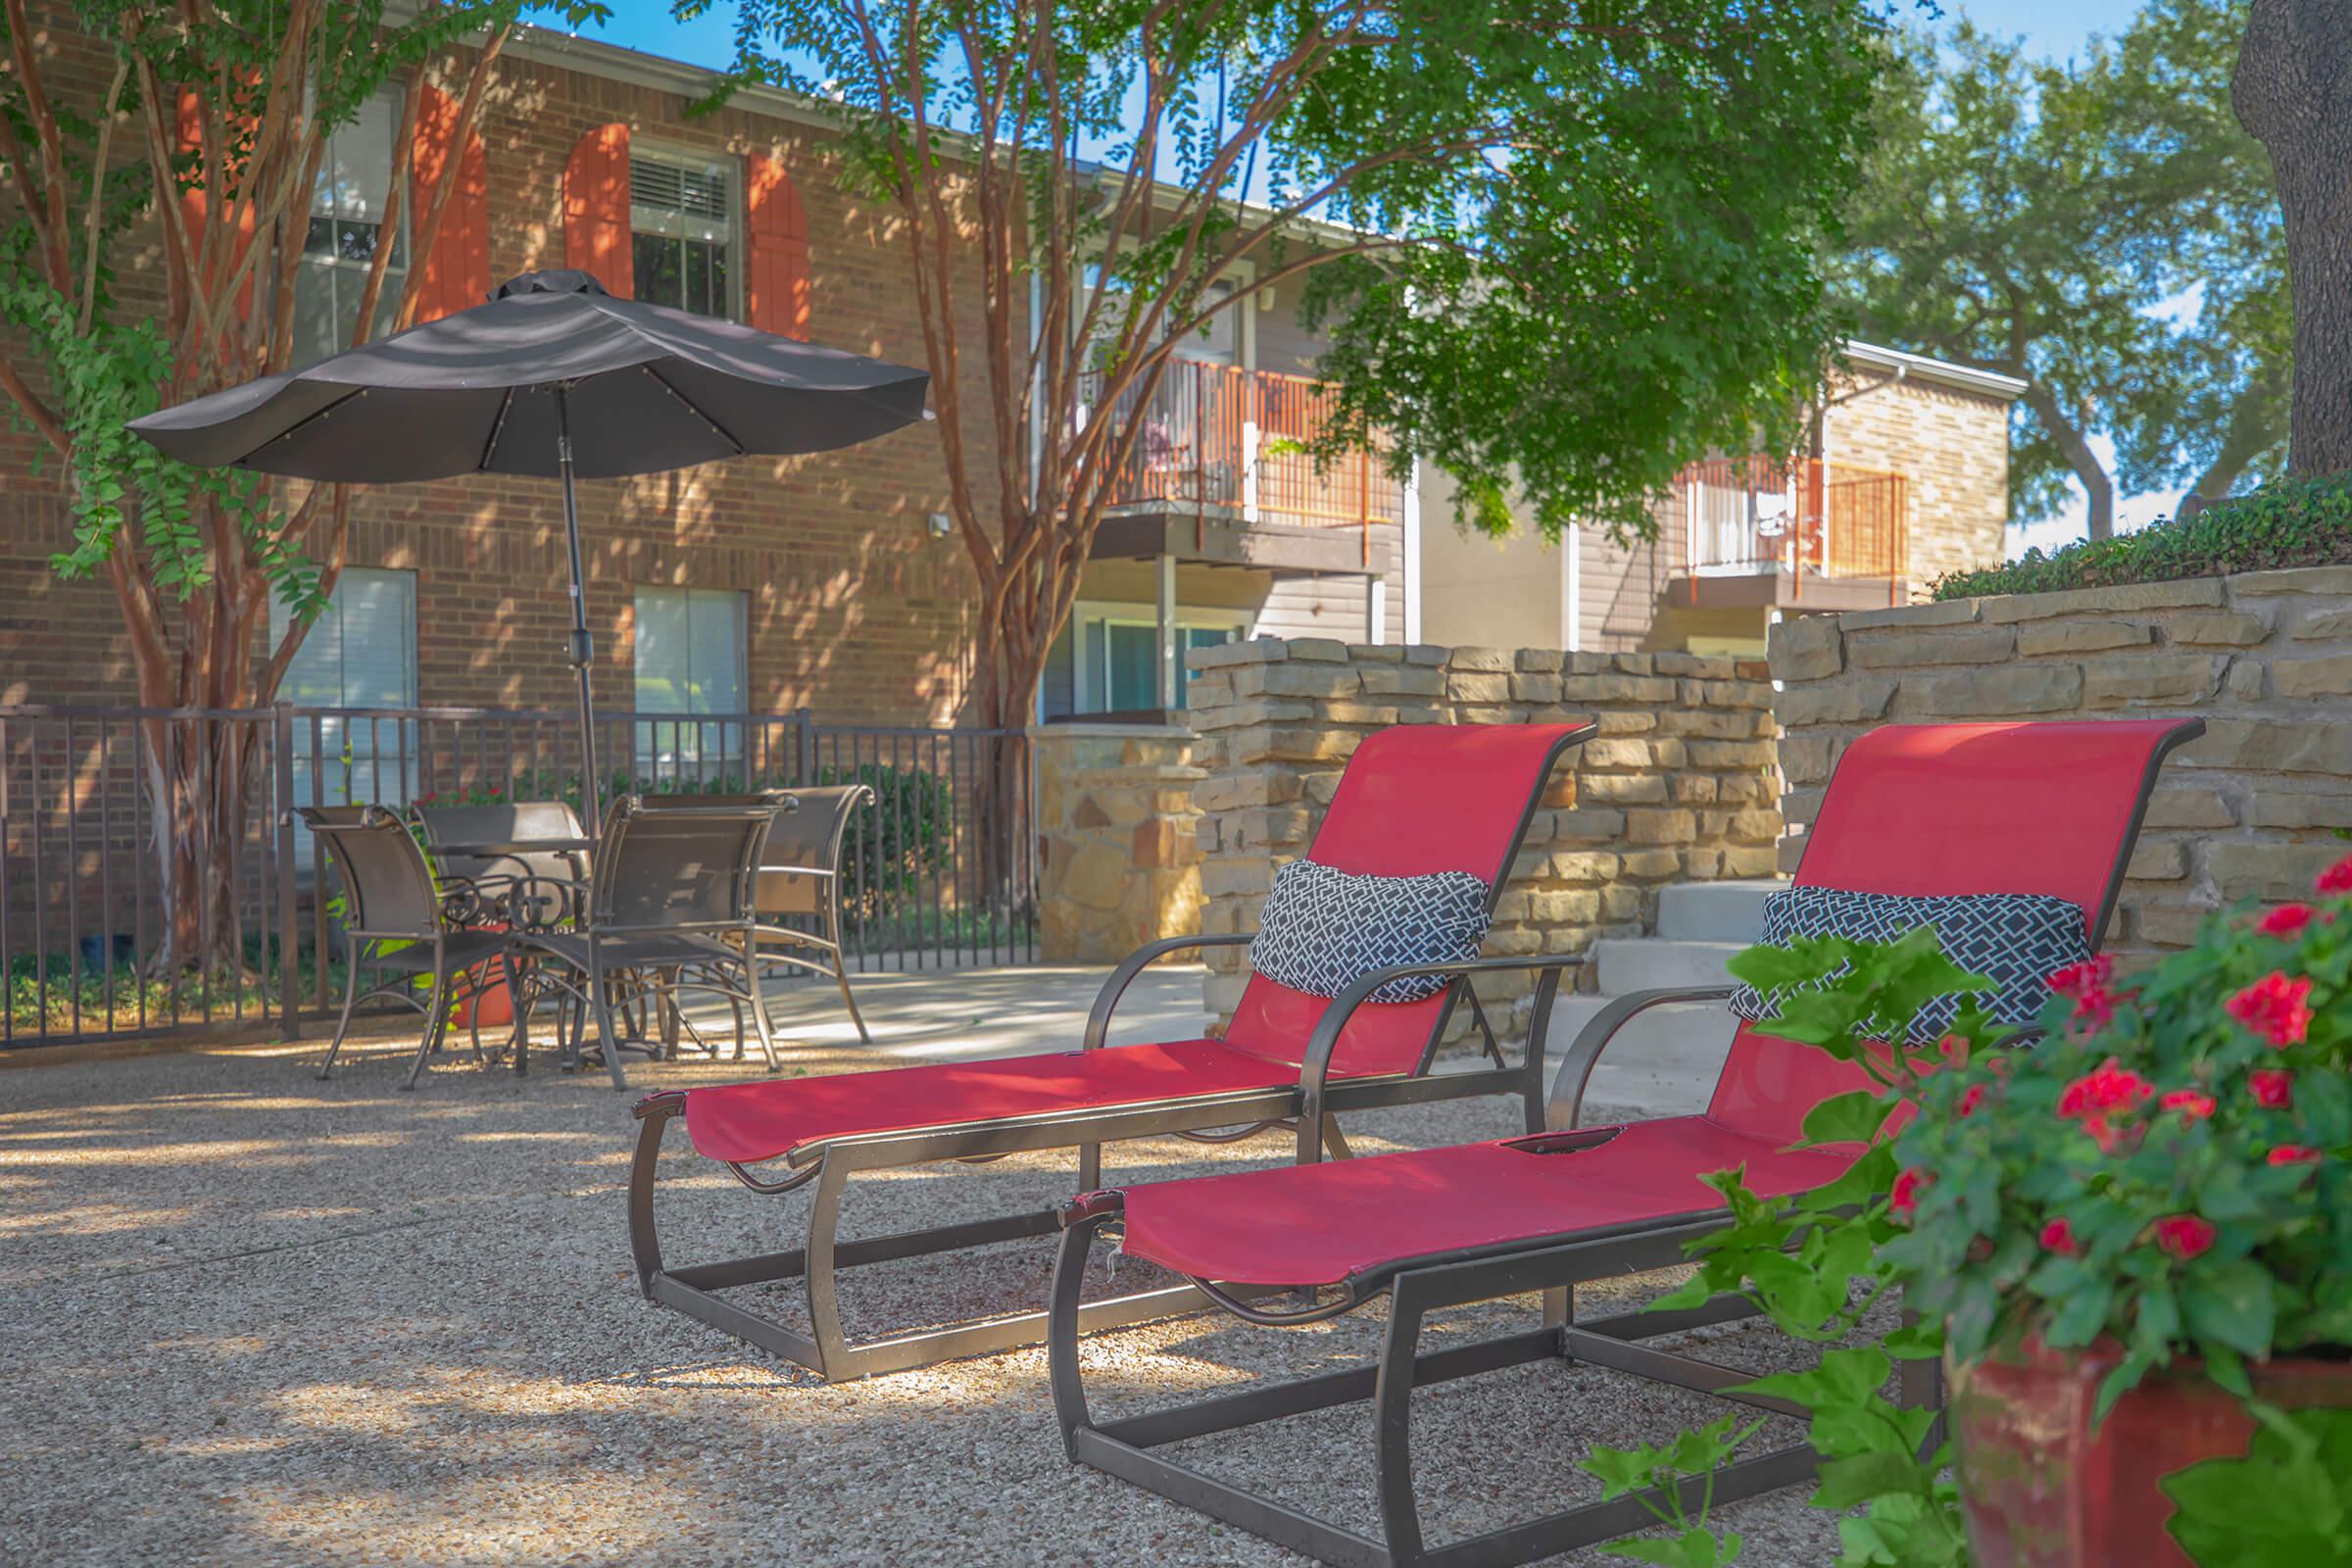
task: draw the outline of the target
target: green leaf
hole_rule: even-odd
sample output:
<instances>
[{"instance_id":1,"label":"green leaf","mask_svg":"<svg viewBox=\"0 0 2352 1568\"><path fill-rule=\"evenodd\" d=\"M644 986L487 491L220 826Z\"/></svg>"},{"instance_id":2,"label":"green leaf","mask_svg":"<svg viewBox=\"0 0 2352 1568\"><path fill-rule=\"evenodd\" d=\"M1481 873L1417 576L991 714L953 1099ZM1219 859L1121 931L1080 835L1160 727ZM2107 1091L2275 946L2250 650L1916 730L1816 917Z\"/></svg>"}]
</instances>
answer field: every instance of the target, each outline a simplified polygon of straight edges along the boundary
<instances>
[{"instance_id":1,"label":"green leaf","mask_svg":"<svg viewBox=\"0 0 2352 1568\"><path fill-rule=\"evenodd\" d=\"M2260 1358L2270 1354L2275 1317L2274 1279L2267 1268L2250 1258L2215 1266L2191 1268L2180 1281L2180 1294L2182 1318L2187 1331L2201 1341L2223 1345L2248 1356Z\"/></svg>"},{"instance_id":2,"label":"green leaf","mask_svg":"<svg viewBox=\"0 0 2352 1568\"><path fill-rule=\"evenodd\" d=\"M1798 1148L1811 1148L1826 1144L1863 1144L1873 1140L1898 1102L1878 1092L1870 1090L1858 1090L1825 1099L1806 1113L1801 1123L1802 1140Z\"/></svg>"},{"instance_id":3,"label":"green leaf","mask_svg":"<svg viewBox=\"0 0 2352 1568\"><path fill-rule=\"evenodd\" d=\"M1827 1460L1820 1469L1820 1486L1813 1498L1814 1507L1840 1509L1859 1505L1886 1494L1914 1493L1924 1494L1932 1490L1935 1477L1908 1454L1894 1451L1872 1451Z\"/></svg>"}]
</instances>

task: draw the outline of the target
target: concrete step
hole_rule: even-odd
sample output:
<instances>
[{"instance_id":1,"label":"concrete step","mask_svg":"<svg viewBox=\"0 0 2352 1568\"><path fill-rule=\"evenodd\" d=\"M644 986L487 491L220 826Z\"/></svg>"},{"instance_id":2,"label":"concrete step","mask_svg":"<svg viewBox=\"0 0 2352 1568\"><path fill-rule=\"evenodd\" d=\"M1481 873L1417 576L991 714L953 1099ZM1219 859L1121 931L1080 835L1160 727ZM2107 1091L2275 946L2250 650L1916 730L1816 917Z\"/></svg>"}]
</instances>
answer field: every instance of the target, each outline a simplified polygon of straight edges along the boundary
<instances>
[{"instance_id":1,"label":"concrete step","mask_svg":"<svg viewBox=\"0 0 2352 1568\"><path fill-rule=\"evenodd\" d=\"M1764 898L1788 885L1777 879L1685 882L1669 886L1660 891L1657 936L1678 941L1753 943L1761 931Z\"/></svg>"},{"instance_id":2,"label":"concrete step","mask_svg":"<svg viewBox=\"0 0 2352 1568\"><path fill-rule=\"evenodd\" d=\"M1721 1004L1672 1004L1646 1009L1618 1031L1597 1062L1586 1089L1587 1122L1608 1113L1642 1119L1704 1111L1729 1050L1737 1021ZM1551 1073L1586 1023L1607 1004L1608 998L1584 995L1561 999L1555 1006L1549 1040Z\"/></svg>"},{"instance_id":3,"label":"concrete step","mask_svg":"<svg viewBox=\"0 0 2352 1568\"><path fill-rule=\"evenodd\" d=\"M1751 943L1744 941L1677 941L1650 939L1605 939L1593 943L1590 956L1596 977L1596 991L1607 997L1655 988L1728 983L1730 978L1725 963Z\"/></svg>"}]
</instances>

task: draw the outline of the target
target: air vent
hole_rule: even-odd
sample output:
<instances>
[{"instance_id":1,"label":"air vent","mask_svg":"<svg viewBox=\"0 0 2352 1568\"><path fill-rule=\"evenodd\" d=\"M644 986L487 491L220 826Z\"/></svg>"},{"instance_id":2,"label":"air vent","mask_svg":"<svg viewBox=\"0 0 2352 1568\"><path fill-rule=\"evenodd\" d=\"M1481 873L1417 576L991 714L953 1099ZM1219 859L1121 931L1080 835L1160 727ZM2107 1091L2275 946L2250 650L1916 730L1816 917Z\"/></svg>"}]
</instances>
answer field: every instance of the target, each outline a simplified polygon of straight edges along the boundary
<instances>
[{"instance_id":1,"label":"air vent","mask_svg":"<svg viewBox=\"0 0 2352 1568\"><path fill-rule=\"evenodd\" d=\"M631 159L631 201L635 207L724 221L732 216L724 172L706 166L688 166L640 157Z\"/></svg>"}]
</instances>

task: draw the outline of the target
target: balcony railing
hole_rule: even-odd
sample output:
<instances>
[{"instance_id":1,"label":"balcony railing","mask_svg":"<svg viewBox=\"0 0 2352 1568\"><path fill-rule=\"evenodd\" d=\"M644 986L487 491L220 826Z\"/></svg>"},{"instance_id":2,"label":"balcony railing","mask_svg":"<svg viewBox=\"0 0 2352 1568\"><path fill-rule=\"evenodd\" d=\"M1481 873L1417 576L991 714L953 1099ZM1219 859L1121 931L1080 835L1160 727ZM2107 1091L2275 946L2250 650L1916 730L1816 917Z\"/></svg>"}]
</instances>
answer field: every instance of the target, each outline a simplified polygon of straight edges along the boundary
<instances>
[{"instance_id":1,"label":"balcony railing","mask_svg":"<svg viewBox=\"0 0 2352 1568\"><path fill-rule=\"evenodd\" d=\"M1692 575L1788 571L1793 597L1802 597L1804 577L1886 579L1891 604L1898 601L1907 569L1907 480L1904 474L1808 459L1783 461L1754 455L1693 464L1680 478L1686 500L1685 567Z\"/></svg>"},{"instance_id":2,"label":"balcony railing","mask_svg":"<svg viewBox=\"0 0 2352 1568\"><path fill-rule=\"evenodd\" d=\"M1129 390L1108 413L1121 420L1140 417L1142 427L1131 459L1115 477L1110 503L1113 508L1158 507L1191 512L1201 527L1212 517L1295 526L1352 527L1363 532L1368 563L1370 525L1402 519L1403 485L1389 474L1381 450L1352 450L1321 469L1304 449L1325 430L1337 395L1325 384L1308 378L1180 359L1169 363L1146 402ZM1085 384L1089 394L1082 417L1102 417L1091 394L1102 378L1094 374Z\"/></svg>"}]
</instances>

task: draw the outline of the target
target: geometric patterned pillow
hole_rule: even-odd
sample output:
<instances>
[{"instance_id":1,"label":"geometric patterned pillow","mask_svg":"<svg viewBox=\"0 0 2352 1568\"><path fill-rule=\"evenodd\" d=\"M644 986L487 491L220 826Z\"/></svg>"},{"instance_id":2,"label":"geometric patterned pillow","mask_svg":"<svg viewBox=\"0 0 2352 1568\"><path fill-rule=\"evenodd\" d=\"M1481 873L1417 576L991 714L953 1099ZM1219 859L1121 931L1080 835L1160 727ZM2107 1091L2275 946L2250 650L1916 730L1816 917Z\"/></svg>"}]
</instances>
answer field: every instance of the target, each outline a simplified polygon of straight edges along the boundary
<instances>
[{"instance_id":1,"label":"geometric patterned pillow","mask_svg":"<svg viewBox=\"0 0 2352 1568\"><path fill-rule=\"evenodd\" d=\"M1890 941L1922 925L1936 928L1943 954L1962 969L1996 980L1996 988L1972 999L1998 1021L2015 1026L2033 1023L2050 994L2046 979L2053 971L2090 956L2083 909L2068 900L2042 895L1900 896L1794 886L1766 896L1762 945L1788 947L1791 937L1838 936L1855 940ZM1968 998L1953 994L1929 1003L1912 1025L1910 1044L1929 1046L1942 1037ZM1757 1023L1776 1014L1773 999L1742 983L1729 1002L1732 1012ZM1823 982L1799 988L1821 990Z\"/></svg>"},{"instance_id":2,"label":"geometric patterned pillow","mask_svg":"<svg viewBox=\"0 0 2352 1568\"><path fill-rule=\"evenodd\" d=\"M1396 966L1467 961L1476 956L1489 925L1489 885L1470 872L1452 871L1414 876L1357 875L1299 858L1278 869L1249 951L1251 969L1295 991L1333 998L1365 974ZM1409 1003L1437 994L1450 982L1442 975L1394 979L1370 994L1371 1003Z\"/></svg>"}]
</instances>

